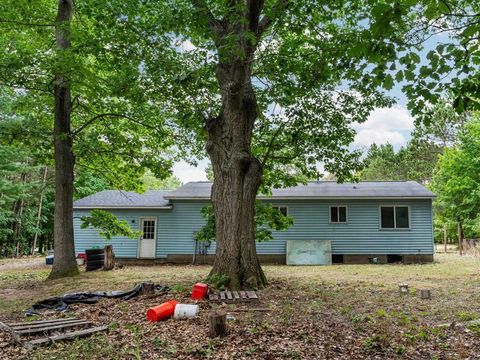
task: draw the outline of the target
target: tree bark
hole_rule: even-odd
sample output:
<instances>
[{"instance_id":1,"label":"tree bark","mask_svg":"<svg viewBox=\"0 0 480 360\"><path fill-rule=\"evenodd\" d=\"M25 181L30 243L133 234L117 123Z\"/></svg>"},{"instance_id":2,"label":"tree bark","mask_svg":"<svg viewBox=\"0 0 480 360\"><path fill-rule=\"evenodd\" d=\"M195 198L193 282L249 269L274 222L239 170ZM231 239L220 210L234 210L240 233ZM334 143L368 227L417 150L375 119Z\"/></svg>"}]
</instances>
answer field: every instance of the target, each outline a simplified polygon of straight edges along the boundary
<instances>
[{"instance_id":1,"label":"tree bark","mask_svg":"<svg viewBox=\"0 0 480 360\"><path fill-rule=\"evenodd\" d=\"M74 247L73 218L73 185L74 161L71 132L71 104L70 83L62 70L55 75L54 86L55 107L54 112L54 144L55 166L55 183L56 187L55 198L54 231L54 263L49 278L67 277L78 274L78 269L75 258ZM73 0L59 0L55 31L57 48L60 54L70 48L70 23L73 12Z\"/></svg>"},{"instance_id":2,"label":"tree bark","mask_svg":"<svg viewBox=\"0 0 480 360\"><path fill-rule=\"evenodd\" d=\"M444 251L446 255L447 253L447 246L448 230L447 225L444 225Z\"/></svg>"},{"instance_id":3,"label":"tree bark","mask_svg":"<svg viewBox=\"0 0 480 360\"><path fill-rule=\"evenodd\" d=\"M36 226L37 230L35 232L32 245L31 254L34 255L36 250L38 235L38 229L40 225L43 201L43 191L45 186L48 169L46 166L43 171L42 182L42 186L39 199L39 203L36 222Z\"/></svg>"},{"instance_id":4,"label":"tree bark","mask_svg":"<svg viewBox=\"0 0 480 360\"><path fill-rule=\"evenodd\" d=\"M459 254L462 255L463 255L462 247L463 231L462 227L462 223L459 221L457 225L458 239Z\"/></svg>"},{"instance_id":5,"label":"tree bark","mask_svg":"<svg viewBox=\"0 0 480 360\"><path fill-rule=\"evenodd\" d=\"M211 161L214 177L211 198L215 214L216 236L216 254L213 267L210 275L227 275L229 280L228 284L231 289L248 288L262 288L267 282L256 253L254 216L256 196L262 181L263 167L260 161L252 154L251 147L254 125L258 115L258 106L252 82L252 67L256 45L255 41L245 36L247 32L258 35L269 24L265 23L260 31L259 20L264 1L247 1L246 12L239 11L237 20L222 23L214 20L212 14L209 15L212 31L216 33L216 43L220 59L216 67L216 76L220 90L222 107L218 116L209 120L205 126L208 136L206 148ZM233 53L227 45L233 35L237 38L237 48Z\"/></svg>"}]
</instances>

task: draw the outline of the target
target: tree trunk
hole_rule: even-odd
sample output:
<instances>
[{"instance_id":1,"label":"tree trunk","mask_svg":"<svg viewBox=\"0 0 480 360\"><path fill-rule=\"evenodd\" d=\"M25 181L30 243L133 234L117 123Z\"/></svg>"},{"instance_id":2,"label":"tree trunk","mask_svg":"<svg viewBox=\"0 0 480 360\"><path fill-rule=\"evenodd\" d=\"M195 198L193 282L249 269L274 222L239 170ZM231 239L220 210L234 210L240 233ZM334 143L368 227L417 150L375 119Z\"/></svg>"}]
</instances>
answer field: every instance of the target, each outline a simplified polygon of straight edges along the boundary
<instances>
[{"instance_id":1,"label":"tree trunk","mask_svg":"<svg viewBox=\"0 0 480 360\"><path fill-rule=\"evenodd\" d=\"M74 161L71 132L71 105L70 84L63 72L59 71L55 76L54 85L55 106L54 113L54 144L55 166L55 183L56 187L55 198L54 231L54 248L55 254L54 263L49 278L65 277L78 274L78 269L75 258L74 247L73 218L73 181ZM73 0L58 0L58 13L56 21L56 45L60 53L70 48L70 23L73 11Z\"/></svg>"},{"instance_id":2,"label":"tree trunk","mask_svg":"<svg viewBox=\"0 0 480 360\"><path fill-rule=\"evenodd\" d=\"M42 185L40 194L39 203L36 222L36 226L37 230L35 232L32 245L31 254L34 255L36 250L38 235L38 229L40 225L43 201L43 191L45 186L48 168L46 167L45 167L43 172L42 181Z\"/></svg>"},{"instance_id":3,"label":"tree trunk","mask_svg":"<svg viewBox=\"0 0 480 360\"><path fill-rule=\"evenodd\" d=\"M113 251L113 247L112 245L108 245L104 247L104 270L108 271L113 269L115 265L115 256Z\"/></svg>"},{"instance_id":4,"label":"tree trunk","mask_svg":"<svg viewBox=\"0 0 480 360\"><path fill-rule=\"evenodd\" d=\"M447 252L447 246L448 230L447 225L444 225L444 251L446 255Z\"/></svg>"},{"instance_id":5,"label":"tree trunk","mask_svg":"<svg viewBox=\"0 0 480 360\"><path fill-rule=\"evenodd\" d=\"M219 116L209 121L206 127L208 134L207 151L211 159L214 179L211 197L215 215L217 248L215 259L211 275L228 275L230 288L258 288L266 285L266 279L262 270L256 253L254 217L256 196L262 181L263 166L251 153L251 142L254 123L257 117L257 102L251 82L251 61L240 61L227 64L219 63L216 72L222 95L222 110Z\"/></svg>"},{"instance_id":6,"label":"tree trunk","mask_svg":"<svg viewBox=\"0 0 480 360\"><path fill-rule=\"evenodd\" d=\"M462 248L463 231L462 227L462 223L460 222L459 221L457 225L458 237L458 243L459 251L460 255L463 255Z\"/></svg>"}]
</instances>

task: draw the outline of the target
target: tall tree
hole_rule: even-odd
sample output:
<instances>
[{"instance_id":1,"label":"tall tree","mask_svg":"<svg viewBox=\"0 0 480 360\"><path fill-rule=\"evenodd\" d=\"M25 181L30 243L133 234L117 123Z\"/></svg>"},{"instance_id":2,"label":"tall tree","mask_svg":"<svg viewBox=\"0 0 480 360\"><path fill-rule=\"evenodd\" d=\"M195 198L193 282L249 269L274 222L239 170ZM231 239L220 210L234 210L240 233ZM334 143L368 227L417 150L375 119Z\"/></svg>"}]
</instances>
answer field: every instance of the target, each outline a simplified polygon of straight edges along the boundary
<instances>
[{"instance_id":1,"label":"tall tree","mask_svg":"<svg viewBox=\"0 0 480 360\"><path fill-rule=\"evenodd\" d=\"M478 225L480 221L480 173L478 169L480 165L480 122L477 115L473 120L465 125L459 135L458 143L455 147L447 148L440 158L433 179L432 188L437 195L437 201L440 205L437 210L447 221L459 223L459 235L462 231L468 236L478 236Z\"/></svg>"},{"instance_id":2,"label":"tall tree","mask_svg":"<svg viewBox=\"0 0 480 360\"><path fill-rule=\"evenodd\" d=\"M145 96L145 88L139 87L139 82L142 59L138 51L138 37L134 30L127 32L122 27L122 19L135 13L141 15L149 11L147 6L140 6L135 2L121 2L113 10L110 5L87 1L75 2L75 17L72 1L58 1L57 16L55 22L54 7L50 1L36 0L34 6L28 1L7 1L2 6L0 43L3 50L0 54L0 84L17 89L18 106L15 111L30 121L24 124L27 130L24 142L36 143L46 162L54 158L55 162L56 189L55 248L57 261L52 271L52 277L69 275L75 272L72 219L73 174L87 170L97 178L102 177L112 186L128 189L142 189L138 179L148 167L159 178L168 177L174 156L164 151L173 141L162 125L163 114L161 109L148 102ZM56 46L52 48L52 40L56 36Z\"/></svg>"},{"instance_id":3,"label":"tall tree","mask_svg":"<svg viewBox=\"0 0 480 360\"><path fill-rule=\"evenodd\" d=\"M234 1L182 0L166 9L157 3L158 12L170 27L163 33L171 35L170 50L151 46L145 55L144 68L153 96L163 88L169 98L165 103L177 133L190 142L178 146L202 157L202 146L211 160L213 173L212 203L215 215L217 250L212 273L229 276L231 287L260 287L267 283L256 254L255 235L255 197L259 191L267 193L271 187L290 186L317 176L317 164L322 161L327 169L344 182L358 166L358 153L349 153L348 146L354 136L350 123L364 121L373 107L389 105L389 101L376 90L377 86L392 87L393 81L384 63L395 57L395 48L388 38L400 36L402 29L389 26L392 20L403 15L395 4L372 4L368 2L340 1Z\"/></svg>"},{"instance_id":4,"label":"tall tree","mask_svg":"<svg viewBox=\"0 0 480 360\"><path fill-rule=\"evenodd\" d=\"M73 216L73 187L74 159L71 132L71 121L72 103L69 80L65 73L67 69L63 68L56 71L54 82L54 134L55 180L55 200L54 237L55 260L49 277L53 278L69 276L78 274L78 269L75 258L74 245ZM59 58L59 63L63 65L71 46L71 22L73 14L73 0L58 0L58 10L55 29L57 51Z\"/></svg>"}]
</instances>

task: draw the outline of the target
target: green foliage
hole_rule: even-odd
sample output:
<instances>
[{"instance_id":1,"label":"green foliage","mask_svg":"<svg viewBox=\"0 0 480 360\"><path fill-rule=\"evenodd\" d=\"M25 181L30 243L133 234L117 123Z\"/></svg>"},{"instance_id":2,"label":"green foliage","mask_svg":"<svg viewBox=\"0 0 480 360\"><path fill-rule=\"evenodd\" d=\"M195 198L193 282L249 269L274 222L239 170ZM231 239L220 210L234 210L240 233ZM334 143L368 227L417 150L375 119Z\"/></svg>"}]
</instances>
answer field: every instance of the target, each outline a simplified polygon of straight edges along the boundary
<instances>
[{"instance_id":1,"label":"green foliage","mask_svg":"<svg viewBox=\"0 0 480 360\"><path fill-rule=\"evenodd\" d=\"M480 120L477 115L469 123L465 124L464 128L460 131L457 145L451 148L447 148L441 156L436 167L432 183L432 189L437 193L436 207L441 215L446 221L455 222L463 222L465 235L468 237L479 235L480 193L480 173L478 169L480 165Z\"/></svg>"},{"instance_id":2,"label":"green foliage","mask_svg":"<svg viewBox=\"0 0 480 360\"><path fill-rule=\"evenodd\" d=\"M426 183L431 179L438 156L441 151L441 147L430 142L413 138L406 146L401 148L396 152L391 144L379 145L373 144L368 151L363 161L363 168L360 172L360 178L363 180L414 180L420 183Z\"/></svg>"},{"instance_id":3,"label":"green foliage","mask_svg":"<svg viewBox=\"0 0 480 360\"><path fill-rule=\"evenodd\" d=\"M114 236L125 236L130 238L135 239L141 236L142 232L140 231L133 230L130 226L127 221L123 220L119 220L116 216L109 212L103 210L95 209L90 211L90 215L81 217L82 225L81 223L81 228L85 228L92 227L99 230L99 234L107 240L109 240Z\"/></svg>"},{"instance_id":4,"label":"green foliage","mask_svg":"<svg viewBox=\"0 0 480 360\"><path fill-rule=\"evenodd\" d=\"M255 210L255 228L256 226L255 238L258 242L273 240L272 230L278 231L287 230L293 223L293 217L283 215L277 208L272 207L272 204L257 200ZM215 227L215 219L212 205L205 205L201 210L201 215L206 219L206 223L200 230L195 233L195 240L200 241L215 241L216 236Z\"/></svg>"},{"instance_id":5,"label":"green foliage","mask_svg":"<svg viewBox=\"0 0 480 360\"><path fill-rule=\"evenodd\" d=\"M172 190L176 189L181 186L180 180L175 176L171 176L163 180L158 178L148 169L142 176L142 180L145 190Z\"/></svg>"}]
</instances>

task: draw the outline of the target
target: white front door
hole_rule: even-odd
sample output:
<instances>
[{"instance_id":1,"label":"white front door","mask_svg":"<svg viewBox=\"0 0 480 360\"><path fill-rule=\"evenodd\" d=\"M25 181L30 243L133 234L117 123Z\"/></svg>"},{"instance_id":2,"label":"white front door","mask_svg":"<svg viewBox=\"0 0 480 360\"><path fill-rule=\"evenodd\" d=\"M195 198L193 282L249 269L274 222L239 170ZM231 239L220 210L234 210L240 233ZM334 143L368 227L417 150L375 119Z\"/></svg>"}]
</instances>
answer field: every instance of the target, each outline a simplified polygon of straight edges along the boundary
<instances>
[{"instance_id":1,"label":"white front door","mask_svg":"<svg viewBox=\"0 0 480 360\"><path fill-rule=\"evenodd\" d=\"M156 246L156 232L157 222L156 218L140 218L140 230L142 231L142 235L139 241L138 250L138 258L155 258Z\"/></svg>"}]
</instances>

